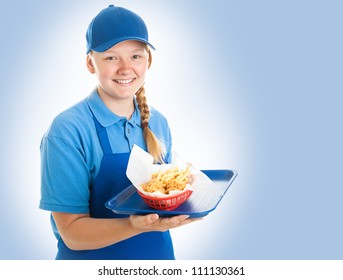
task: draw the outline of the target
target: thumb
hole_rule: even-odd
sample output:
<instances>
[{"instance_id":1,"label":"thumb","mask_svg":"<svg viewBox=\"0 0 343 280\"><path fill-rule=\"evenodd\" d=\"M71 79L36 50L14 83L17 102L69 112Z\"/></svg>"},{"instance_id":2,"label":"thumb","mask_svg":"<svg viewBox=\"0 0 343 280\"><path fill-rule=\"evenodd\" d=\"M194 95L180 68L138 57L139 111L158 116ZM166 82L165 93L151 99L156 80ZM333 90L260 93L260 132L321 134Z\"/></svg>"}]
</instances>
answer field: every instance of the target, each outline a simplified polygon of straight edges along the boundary
<instances>
[{"instance_id":1,"label":"thumb","mask_svg":"<svg viewBox=\"0 0 343 280\"><path fill-rule=\"evenodd\" d=\"M150 214L148 215L131 215L130 218L131 222L134 227L139 228L144 227L155 222L159 219L159 216L156 214Z\"/></svg>"}]
</instances>

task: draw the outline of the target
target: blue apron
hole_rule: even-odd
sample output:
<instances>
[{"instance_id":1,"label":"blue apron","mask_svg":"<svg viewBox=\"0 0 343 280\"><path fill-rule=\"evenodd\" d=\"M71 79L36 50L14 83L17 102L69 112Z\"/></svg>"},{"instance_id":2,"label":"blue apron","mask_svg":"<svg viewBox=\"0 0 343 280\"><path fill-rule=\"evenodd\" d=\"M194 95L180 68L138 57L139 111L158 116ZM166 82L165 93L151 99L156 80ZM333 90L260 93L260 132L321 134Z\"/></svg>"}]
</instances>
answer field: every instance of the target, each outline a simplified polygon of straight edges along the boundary
<instances>
[{"instance_id":1,"label":"blue apron","mask_svg":"<svg viewBox=\"0 0 343 280\"><path fill-rule=\"evenodd\" d=\"M153 232L143 233L128 239L100 249L92 250L72 250L67 247L60 237L58 244L58 251L56 259L73 259L104 260L108 259L113 260L170 260L175 259L170 231L164 232ZM104 154L99 171L90 190L90 216L94 218L125 218L129 216L115 214L104 206L105 202L131 184L129 180L126 176L126 170L130 153L125 153L113 154L107 133L106 128L102 127L94 116L94 120L101 145Z\"/></svg>"}]
</instances>

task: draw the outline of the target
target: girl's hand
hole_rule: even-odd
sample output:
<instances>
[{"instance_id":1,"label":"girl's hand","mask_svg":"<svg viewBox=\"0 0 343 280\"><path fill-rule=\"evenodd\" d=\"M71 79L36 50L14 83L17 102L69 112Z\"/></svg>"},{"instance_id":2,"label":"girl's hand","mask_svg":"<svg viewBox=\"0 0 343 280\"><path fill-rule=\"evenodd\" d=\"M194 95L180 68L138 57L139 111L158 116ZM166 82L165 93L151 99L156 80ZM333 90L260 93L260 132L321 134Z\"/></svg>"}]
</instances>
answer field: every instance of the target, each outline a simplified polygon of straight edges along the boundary
<instances>
[{"instance_id":1,"label":"girl's hand","mask_svg":"<svg viewBox=\"0 0 343 280\"><path fill-rule=\"evenodd\" d=\"M179 227L180 226L185 225L197 220L202 220L200 219L192 219L187 215L180 215L167 218L161 218L156 214L151 214L142 216L138 215L134 215L130 216L130 220L132 227L141 230L145 232L152 231L166 231L170 229Z\"/></svg>"}]
</instances>

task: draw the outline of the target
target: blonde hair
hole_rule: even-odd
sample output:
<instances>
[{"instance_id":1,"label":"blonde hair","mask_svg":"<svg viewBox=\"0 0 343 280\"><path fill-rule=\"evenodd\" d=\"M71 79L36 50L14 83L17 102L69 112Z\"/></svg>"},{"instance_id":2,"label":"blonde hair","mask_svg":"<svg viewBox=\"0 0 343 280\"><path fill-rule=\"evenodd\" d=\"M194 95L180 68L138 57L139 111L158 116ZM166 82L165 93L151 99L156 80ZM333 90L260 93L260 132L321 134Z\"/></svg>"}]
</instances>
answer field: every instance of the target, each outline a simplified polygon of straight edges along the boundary
<instances>
[{"instance_id":1,"label":"blonde hair","mask_svg":"<svg viewBox=\"0 0 343 280\"><path fill-rule=\"evenodd\" d=\"M164 149L162 145L155 135L148 126L150 117L150 109L147 102L145 95L145 90L144 85L136 92L136 99L141 115L141 124L143 131L143 136L146 143L148 152L153 156L155 163L164 163L163 157L164 153ZM149 69L152 62L152 56L150 50L147 45L146 49L148 53L148 67Z\"/></svg>"}]
</instances>

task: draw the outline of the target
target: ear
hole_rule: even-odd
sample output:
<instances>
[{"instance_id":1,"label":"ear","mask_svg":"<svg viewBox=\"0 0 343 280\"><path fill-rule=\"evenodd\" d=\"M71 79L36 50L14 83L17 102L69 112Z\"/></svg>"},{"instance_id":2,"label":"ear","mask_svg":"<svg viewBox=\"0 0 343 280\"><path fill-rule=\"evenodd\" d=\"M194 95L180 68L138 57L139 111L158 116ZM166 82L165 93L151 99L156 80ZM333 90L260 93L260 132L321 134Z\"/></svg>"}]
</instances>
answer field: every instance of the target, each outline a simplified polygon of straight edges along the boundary
<instances>
[{"instance_id":1,"label":"ear","mask_svg":"<svg viewBox=\"0 0 343 280\"><path fill-rule=\"evenodd\" d=\"M86 58L86 64L88 69L91 74L94 74L95 72L95 68L93 63L92 58L90 54L88 54Z\"/></svg>"},{"instance_id":2,"label":"ear","mask_svg":"<svg viewBox=\"0 0 343 280\"><path fill-rule=\"evenodd\" d=\"M147 47L148 55L148 68L149 70L152 63L152 54L150 48Z\"/></svg>"}]
</instances>

